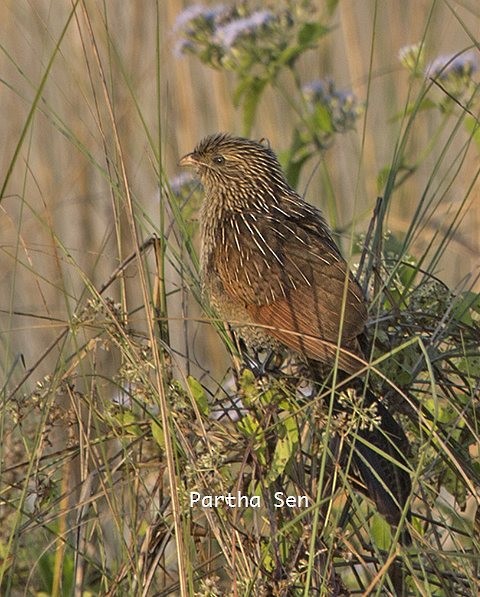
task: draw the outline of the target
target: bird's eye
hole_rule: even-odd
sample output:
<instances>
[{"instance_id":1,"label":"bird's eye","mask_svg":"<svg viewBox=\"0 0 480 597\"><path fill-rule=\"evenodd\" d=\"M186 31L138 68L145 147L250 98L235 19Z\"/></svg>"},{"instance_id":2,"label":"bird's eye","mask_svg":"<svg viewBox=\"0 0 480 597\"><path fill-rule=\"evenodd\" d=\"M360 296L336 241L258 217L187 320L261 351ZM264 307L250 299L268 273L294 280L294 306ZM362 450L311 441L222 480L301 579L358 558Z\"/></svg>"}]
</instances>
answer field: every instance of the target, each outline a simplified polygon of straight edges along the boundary
<instances>
[{"instance_id":1,"label":"bird's eye","mask_svg":"<svg viewBox=\"0 0 480 597\"><path fill-rule=\"evenodd\" d=\"M221 165L225 163L225 158L221 155L217 155L213 157L213 162L217 165Z\"/></svg>"}]
</instances>

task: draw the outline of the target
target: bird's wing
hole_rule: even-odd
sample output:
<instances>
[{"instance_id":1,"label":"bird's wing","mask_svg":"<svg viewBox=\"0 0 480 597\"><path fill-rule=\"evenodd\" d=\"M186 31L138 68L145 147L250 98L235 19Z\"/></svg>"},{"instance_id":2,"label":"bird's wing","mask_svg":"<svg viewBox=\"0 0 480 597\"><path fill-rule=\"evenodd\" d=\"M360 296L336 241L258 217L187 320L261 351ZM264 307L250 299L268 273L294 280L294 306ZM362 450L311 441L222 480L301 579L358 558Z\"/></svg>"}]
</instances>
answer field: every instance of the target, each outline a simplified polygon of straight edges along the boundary
<instances>
[{"instance_id":1,"label":"bird's wing","mask_svg":"<svg viewBox=\"0 0 480 597\"><path fill-rule=\"evenodd\" d=\"M231 239L226 238L216 268L226 292L234 299L242 303L255 323L268 327L268 333L285 345L304 354L309 358L323 362L334 362L340 331L341 335L339 362L341 368L350 372L361 368L361 353L356 340L364 328L367 316L365 304L361 289L348 271L347 265L339 253L321 219L261 217L244 213L230 226L225 226L225 235L232 235Z\"/></svg>"}]
</instances>

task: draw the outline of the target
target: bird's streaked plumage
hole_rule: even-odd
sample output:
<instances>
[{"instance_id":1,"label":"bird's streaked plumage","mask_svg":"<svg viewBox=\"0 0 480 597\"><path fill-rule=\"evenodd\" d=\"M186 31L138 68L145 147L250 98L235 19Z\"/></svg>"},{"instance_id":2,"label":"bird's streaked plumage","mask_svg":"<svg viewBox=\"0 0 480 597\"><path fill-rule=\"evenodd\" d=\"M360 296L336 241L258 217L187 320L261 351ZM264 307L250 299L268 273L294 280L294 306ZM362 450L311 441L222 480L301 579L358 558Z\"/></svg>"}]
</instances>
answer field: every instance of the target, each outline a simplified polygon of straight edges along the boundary
<instances>
[{"instance_id":1,"label":"bird's streaked plumage","mask_svg":"<svg viewBox=\"0 0 480 597\"><path fill-rule=\"evenodd\" d=\"M308 358L332 365L338 357L341 369L351 373L359 370L364 362L357 340L365 325L367 313L362 291L352 277L331 236L327 226L319 211L300 197L288 184L276 156L267 145L222 134L206 137L193 151L182 159L183 164L195 167L206 191L201 216L202 228L202 261L203 279L211 301L225 319L242 327L242 334L248 345L266 344L277 341Z\"/></svg>"},{"instance_id":2,"label":"bird's streaked plumage","mask_svg":"<svg viewBox=\"0 0 480 597\"><path fill-rule=\"evenodd\" d=\"M359 342L367 320L367 308L361 289L351 274L335 243L320 211L305 201L288 183L276 156L268 144L217 133L202 140L193 151L182 158L179 164L194 167L205 191L201 212L202 244L202 282L211 302L225 321L229 323L250 349L269 348L292 351L308 363L331 368L336 364L341 372L352 375L359 374L366 363ZM391 524L397 525L411 488L409 474L394 461L403 462L408 442L402 429L367 387L365 393L366 406L377 403L380 428L358 430L354 459L355 466L363 481L365 491L375 502L379 510Z\"/></svg>"}]
</instances>

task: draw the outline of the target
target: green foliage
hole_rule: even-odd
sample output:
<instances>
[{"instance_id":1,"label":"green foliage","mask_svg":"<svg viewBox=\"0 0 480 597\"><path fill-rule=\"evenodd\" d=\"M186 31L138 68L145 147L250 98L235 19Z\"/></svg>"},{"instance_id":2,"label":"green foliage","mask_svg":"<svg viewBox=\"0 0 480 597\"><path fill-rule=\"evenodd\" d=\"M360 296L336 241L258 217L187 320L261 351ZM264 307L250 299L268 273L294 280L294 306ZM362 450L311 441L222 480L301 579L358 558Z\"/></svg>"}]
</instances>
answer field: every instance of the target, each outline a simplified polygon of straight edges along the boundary
<instances>
[{"instance_id":1,"label":"green foliage","mask_svg":"<svg viewBox=\"0 0 480 597\"><path fill-rule=\"evenodd\" d=\"M456 298L453 309L453 316L459 323L463 323L468 326L472 326L480 321L480 297L477 293L470 291L465 291Z\"/></svg>"},{"instance_id":2,"label":"green foliage","mask_svg":"<svg viewBox=\"0 0 480 597\"><path fill-rule=\"evenodd\" d=\"M239 423L239 429L251 443L252 449L258 461L262 465L266 465L267 461L266 456L266 447L267 449L265 434L263 429L260 423L255 416L249 413L244 416Z\"/></svg>"},{"instance_id":3,"label":"green foliage","mask_svg":"<svg viewBox=\"0 0 480 597\"><path fill-rule=\"evenodd\" d=\"M204 416L208 416L210 412L210 407L208 401L207 395L202 385L192 376L188 376L187 380L188 386L196 404L200 412Z\"/></svg>"},{"instance_id":4,"label":"green foliage","mask_svg":"<svg viewBox=\"0 0 480 597\"><path fill-rule=\"evenodd\" d=\"M283 474L295 453L298 447L299 437L299 432L295 418L287 414L276 427L277 435L277 439L270 465L269 471L264 482L268 485L277 479L279 475Z\"/></svg>"},{"instance_id":5,"label":"green foliage","mask_svg":"<svg viewBox=\"0 0 480 597\"><path fill-rule=\"evenodd\" d=\"M44 553L39 560L39 568L43 581L43 589L44 593L40 592L39 595L51 595L53 578L54 578L54 569L56 557L55 554L49 553ZM74 573L74 557L72 551L68 549L68 553L64 554L62 565L62 592L66 595L72 594L75 582Z\"/></svg>"},{"instance_id":6,"label":"green foliage","mask_svg":"<svg viewBox=\"0 0 480 597\"><path fill-rule=\"evenodd\" d=\"M214 9L188 9L178 17L176 30L178 36L177 53L182 54L193 54L203 63L213 68L233 72L237 84L233 96L234 105L242 109L244 134L248 136L254 123L261 98L268 87L279 88L280 80L288 72L293 79L297 92L297 97L292 99L300 116L298 130L309 139L303 142L304 147L308 142L316 143L309 156L329 139L337 129L332 116L344 99L337 94L327 95L310 101L303 98L303 90L296 75L296 63L305 53L318 47L318 43L330 32L330 26L324 23L314 3L309 0L298 2L288 0L276 3L266 10L256 10L254 2L247 2L229 7L218 7ZM343 110L351 112L349 125L342 124L343 129L350 128L358 115L353 95L350 107ZM331 18L336 3L329 3L326 19ZM291 151L297 168L302 162Z\"/></svg>"}]
</instances>

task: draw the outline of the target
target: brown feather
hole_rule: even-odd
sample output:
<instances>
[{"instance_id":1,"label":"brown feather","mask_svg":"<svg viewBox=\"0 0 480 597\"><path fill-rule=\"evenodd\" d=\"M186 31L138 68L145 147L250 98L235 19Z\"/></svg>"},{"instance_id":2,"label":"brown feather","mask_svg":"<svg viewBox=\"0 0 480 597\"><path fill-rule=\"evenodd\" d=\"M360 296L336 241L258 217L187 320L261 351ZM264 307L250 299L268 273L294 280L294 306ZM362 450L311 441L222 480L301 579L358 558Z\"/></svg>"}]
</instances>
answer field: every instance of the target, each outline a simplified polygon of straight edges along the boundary
<instances>
[{"instance_id":1,"label":"brown feather","mask_svg":"<svg viewBox=\"0 0 480 597\"><path fill-rule=\"evenodd\" d=\"M231 299L244 304L250 322L269 327L264 333L269 334L284 345L301 353L308 358L334 364L339 346L343 349L338 358L340 368L350 373L362 368L362 355L356 339L363 331L367 317L366 309L361 289L349 273L345 262L323 227L319 227L320 215L312 206L305 205L295 217L284 215L281 221L266 218L256 219L248 214L243 214L224 229L225 241L217 250L211 264L222 284L222 289Z\"/></svg>"},{"instance_id":2,"label":"brown feather","mask_svg":"<svg viewBox=\"0 0 480 597\"><path fill-rule=\"evenodd\" d=\"M279 300L263 306L247 305L247 310L251 317L257 324L265 326L267 332L277 339L280 343L310 359L316 360L322 363L334 363L338 358L338 365L340 369L348 373L354 373L360 370L365 364L361 350L355 337L349 342L342 341L339 348L336 343L327 340L324 334L318 333L312 336L312 331L316 329L304 308L302 304L296 309L296 300L291 298L287 300Z\"/></svg>"}]
</instances>

